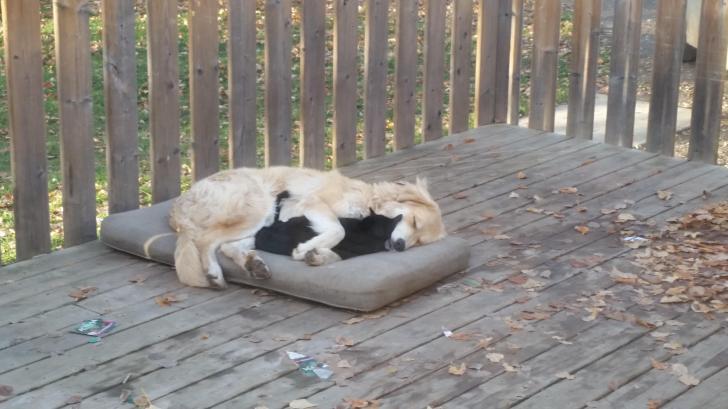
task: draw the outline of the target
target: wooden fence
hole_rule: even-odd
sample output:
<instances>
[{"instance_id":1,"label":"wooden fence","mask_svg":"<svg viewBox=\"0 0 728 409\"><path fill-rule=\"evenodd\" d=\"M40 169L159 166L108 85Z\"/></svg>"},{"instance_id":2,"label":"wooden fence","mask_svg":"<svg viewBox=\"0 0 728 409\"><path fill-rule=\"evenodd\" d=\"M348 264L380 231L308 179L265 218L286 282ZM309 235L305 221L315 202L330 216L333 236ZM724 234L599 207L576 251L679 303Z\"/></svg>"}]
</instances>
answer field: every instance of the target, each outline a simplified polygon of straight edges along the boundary
<instances>
[{"instance_id":1,"label":"wooden fence","mask_svg":"<svg viewBox=\"0 0 728 409\"><path fill-rule=\"evenodd\" d=\"M422 104L421 132L424 142L443 137L444 92L449 91L449 133L457 133L474 125L518 121L520 95L523 0L331 0L334 4L333 93L333 166L344 166L357 160L357 143L362 144L365 159L385 154L387 54L392 50L396 59L394 99L394 149L407 149L415 144L417 106ZM188 0L189 71L193 178L200 179L220 169L219 100L218 7L227 7L228 63L229 163L233 166L256 166L256 112L256 5L264 3L265 165L283 165L291 163L292 135L292 7L301 7L301 46L300 163L306 167L323 168L325 161L325 40L327 7L324 0L265 0ZM44 117L39 0L1 0L9 106L17 259L24 259L50 250L46 139ZM62 155L64 245L71 246L96 238L96 227L89 29L89 0L54 0L55 41ZM137 90L135 58L135 1L102 0L108 188L111 213L138 208L139 187ZM146 12L151 148L150 158L153 202L163 201L180 194L180 100L178 54L178 2L174 0L146 0ZM691 159L715 163L726 56L726 1L704 0L692 120ZM685 0L658 1L657 35L647 150L673 155L679 77L684 36ZM607 143L632 147L642 0L615 0L606 136ZM567 135L586 139L592 136L601 0L575 0ZM559 0L535 0L528 127L553 130L556 100L561 5ZM424 65L417 61L418 20L424 16ZM387 25L390 11L397 13L394 49L390 50ZM361 136L357 100L361 94L364 100ZM446 48L450 50L449 81L445 84ZM364 87L357 87L359 65L363 63ZM357 26L366 30L363 45L358 42ZM418 70L423 72L422 93L417 93ZM358 61L357 49L364 47L364 61ZM365 18L359 22L359 7L365 8Z\"/></svg>"}]
</instances>

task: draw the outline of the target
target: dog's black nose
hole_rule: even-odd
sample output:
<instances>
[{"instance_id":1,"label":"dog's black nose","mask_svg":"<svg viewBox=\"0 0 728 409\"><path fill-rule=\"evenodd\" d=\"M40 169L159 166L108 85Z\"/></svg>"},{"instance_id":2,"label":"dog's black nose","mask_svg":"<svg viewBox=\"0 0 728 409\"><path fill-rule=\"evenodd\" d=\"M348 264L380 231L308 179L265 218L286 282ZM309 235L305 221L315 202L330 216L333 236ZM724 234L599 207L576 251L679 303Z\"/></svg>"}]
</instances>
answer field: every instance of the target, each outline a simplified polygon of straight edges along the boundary
<instances>
[{"instance_id":1,"label":"dog's black nose","mask_svg":"<svg viewBox=\"0 0 728 409\"><path fill-rule=\"evenodd\" d=\"M400 252L405 250L406 244L404 240L403 239L399 239L395 241L394 240L393 247L395 250Z\"/></svg>"}]
</instances>

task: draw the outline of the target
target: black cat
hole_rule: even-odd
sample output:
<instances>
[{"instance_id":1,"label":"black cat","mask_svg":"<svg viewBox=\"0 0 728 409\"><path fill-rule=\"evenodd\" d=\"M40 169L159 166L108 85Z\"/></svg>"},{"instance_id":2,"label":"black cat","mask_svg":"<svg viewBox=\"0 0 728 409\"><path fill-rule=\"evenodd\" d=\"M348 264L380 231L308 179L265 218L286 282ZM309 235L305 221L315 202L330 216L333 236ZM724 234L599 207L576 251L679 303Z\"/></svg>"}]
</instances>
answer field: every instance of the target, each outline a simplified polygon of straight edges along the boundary
<instances>
[{"instance_id":1,"label":"black cat","mask_svg":"<svg viewBox=\"0 0 728 409\"><path fill-rule=\"evenodd\" d=\"M373 214L362 219L350 218L338 218L345 231L345 238L332 249L342 260L357 256L388 250L386 244L390 239L391 234L401 219L401 215L394 218ZM297 245L310 239L318 234L311 228L311 222L304 216L294 217L284 222L279 220L279 215L282 201L290 197L288 191L279 193L276 199L276 209L275 220L273 224L258 231L255 237L255 248L267 252L290 256Z\"/></svg>"}]
</instances>

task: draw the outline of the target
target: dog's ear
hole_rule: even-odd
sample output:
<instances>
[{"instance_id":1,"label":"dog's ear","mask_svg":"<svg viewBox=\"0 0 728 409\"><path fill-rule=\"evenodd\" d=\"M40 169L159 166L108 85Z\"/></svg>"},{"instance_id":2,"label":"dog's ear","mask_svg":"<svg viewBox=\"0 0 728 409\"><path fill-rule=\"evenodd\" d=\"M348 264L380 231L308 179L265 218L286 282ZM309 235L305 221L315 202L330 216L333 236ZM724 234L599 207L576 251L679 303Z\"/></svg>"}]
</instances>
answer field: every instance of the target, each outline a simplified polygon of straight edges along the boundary
<instances>
[{"instance_id":1,"label":"dog's ear","mask_svg":"<svg viewBox=\"0 0 728 409\"><path fill-rule=\"evenodd\" d=\"M400 214L398 215L392 219L392 221L395 225L399 223L402 220L403 216L404 215Z\"/></svg>"}]
</instances>

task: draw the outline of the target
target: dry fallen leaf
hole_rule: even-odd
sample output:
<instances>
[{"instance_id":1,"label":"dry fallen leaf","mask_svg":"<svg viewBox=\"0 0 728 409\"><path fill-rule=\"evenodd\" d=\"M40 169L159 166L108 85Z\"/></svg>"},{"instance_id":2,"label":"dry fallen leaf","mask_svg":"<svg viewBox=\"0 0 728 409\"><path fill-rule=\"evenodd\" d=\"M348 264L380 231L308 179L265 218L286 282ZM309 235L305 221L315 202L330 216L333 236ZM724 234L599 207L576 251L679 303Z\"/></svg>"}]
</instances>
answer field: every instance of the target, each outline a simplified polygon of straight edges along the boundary
<instances>
[{"instance_id":1,"label":"dry fallen leaf","mask_svg":"<svg viewBox=\"0 0 728 409\"><path fill-rule=\"evenodd\" d=\"M353 339L343 336L337 336L335 340L337 344L343 346L350 347L354 345L354 343Z\"/></svg>"},{"instance_id":2,"label":"dry fallen leaf","mask_svg":"<svg viewBox=\"0 0 728 409\"><path fill-rule=\"evenodd\" d=\"M578 232L583 235L585 235L590 232L590 228L586 226L579 225L574 227L574 229Z\"/></svg>"},{"instance_id":3,"label":"dry fallen leaf","mask_svg":"<svg viewBox=\"0 0 728 409\"><path fill-rule=\"evenodd\" d=\"M502 362L502 365L505 371L508 372L518 372L518 370L516 366L511 365L506 362Z\"/></svg>"},{"instance_id":4,"label":"dry fallen leaf","mask_svg":"<svg viewBox=\"0 0 728 409\"><path fill-rule=\"evenodd\" d=\"M174 303L180 302L181 300L179 297L174 294L166 294L164 295L158 296L155 298L155 302L160 306L162 307L166 307L170 306Z\"/></svg>"},{"instance_id":5,"label":"dry fallen leaf","mask_svg":"<svg viewBox=\"0 0 728 409\"><path fill-rule=\"evenodd\" d=\"M467 138L465 139L464 139L463 143L466 144L474 143L476 140L473 138Z\"/></svg>"},{"instance_id":6,"label":"dry fallen leaf","mask_svg":"<svg viewBox=\"0 0 728 409\"><path fill-rule=\"evenodd\" d=\"M695 386L699 384L700 380L696 377L694 375L690 374L688 368L684 365L680 363L673 363L671 369L672 373L677 376L679 381L684 384L688 386Z\"/></svg>"},{"instance_id":7,"label":"dry fallen leaf","mask_svg":"<svg viewBox=\"0 0 728 409\"><path fill-rule=\"evenodd\" d=\"M683 345L680 342L676 341L671 341L665 344L662 346L666 349L673 351L678 351L683 349Z\"/></svg>"},{"instance_id":8,"label":"dry fallen leaf","mask_svg":"<svg viewBox=\"0 0 728 409\"><path fill-rule=\"evenodd\" d=\"M319 405L312 403L305 399L297 399L292 401L289 404L289 408L294 409L306 409L316 407Z\"/></svg>"},{"instance_id":9,"label":"dry fallen leaf","mask_svg":"<svg viewBox=\"0 0 728 409\"><path fill-rule=\"evenodd\" d=\"M452 364L449 366L448 373L454 375L458 376L462 376L466 371L467 370L466 365L463 361L459 366L454 366L456 365Z\"/></svg>"},{"instance_id":10,"label":"dry fallen leaf","mask_svg":"<svg viewBox=\"0 0 728 409\"><path fill-rule=\"evenodd\" d=\"M561 193L568 194L576 194L578 191L579 190L575 187L563 187L559 189L560 194Z\"/></svg>"},{"instance_id":11,"label":"dry fallen leaf","mask_svg":"<svg viewBox=\"0 0 728 409\"><path fill-rule=\"evenodd\" d=\"M670 200L672 197L673 193L670 191L668 191L658 190L657 193L658 198L661 200Z\"/></svg>"},{"instance_id":12,"label":"dry fallen leaf","mask_svg":"<svg viewBox=\"0 0 728 409\"><path fill-rule=\"evenodd\" d=\"M464 199L468 197L468 194L464 192L458 192L454 194L451 196L455 199Z\"/></svg>"},{"instance_id":13,"label":"dry fallen leaf","mask_svg":"<svg viewBox=\"0 0 728 409\"><path fill-rule=\"evenodd\" d=\"M516 176L519 179L527 179L527 175L522 171L521 171L517 173Z\"/></svg>"},{"instance_id":14,"label":"dry fallen leaf","mask_svg":"<svg viewBox=\"0 0 728 409\"><path fill-rule=\"evenodd\" d=\"M351 399L345 399L344 402L348 405L347 409L360 409L364 408L373 409L379 409L379 400Z\"/></svg>"},{"instance_id":15,"label":"dry fallen leaf","mask_svg":"<svg viewBox=\"0 0 728 409\"><path fill-rule=\"evenodd\" d=\"M77 302L86 299L89 295L90 294L96 291L97 289L96 287L92 287L88 286L90 287L83 287L73 291L67 295L72 298Z\"/></svg>"},{"instance_id":16,"label":"dry fallen leaf","mask_svg":"<svg viewBox=\"0 0 728 409\"><path fill-rule=\"evenodd\" d=\"M544 209L536 208L534 207L530 207L525 210L528 212L538 214L542 214L544 213Z\"/></svg>"},{"instance_id":17,"label":"dry fallen leaf","mask_svg":"<svg viewBox=\"0 0 728 409\"><path fill-rule=\"evenodd\" d=\"M490 353L486 354L486 357L489 361L494 363L498 363L502 361L504 357L504 355L499 353Z\"/></svg>"},{"instance_id":18,"label":"dry fallen leaf","mask_svg":"<svg viewBox=\"0 0 728 409\"><path fill-rule=\"evenodd\" d=\"M661 370L667 370L669 366L668 364L664 363L653 358L649 358L651 359L651 364L654 369Z\"/></svg>"},{"instance_id":19,"label":"dry fallen leaf","mask_svg":"<svg viewBox=\"0 0 728 409\"><path fill-rule=\"evenodd\" d=\"M455 332L448 338L458 341L468 341L472 339L476 334L475 334L471 332Z\"/></svg>"},{"instance_id":20,"label":"dry fallen leaf","mask_svg":"<svg viewBox=\"0 0 728 409\"><path fill-rule=\"evenodd\" d=\"M495 235L493 238L497 240L510 240L511 238L510 236L503 234L497 234L499 235Z\"/></svg>"},{"instance_id":21,"label":"dry fallen leaf","mask_svg":"<svg viewBox=\"0 0 728 409\"><path fill-rule=\"evenodd\" d=\"M356 316L341 322L348 325L353 325L362 322L366 320L367 319L362 316Z\"/></svg>"},{"instance_id":22,"label":"dry fallen leaf","mask_svg":"<svg viewBox=\"0 0 728 409\"><path fill-rule=\"evenodd\" d=\"M350 368L352 367L350 363L346 360L341 360L337 363L337 367L342 368Z\"/></svg>"},{"instance_id":23,"label":"dry fallen leaf","mask_svg":"<svg viewBox=\"0 0 728 409\"><path fill-rule=\"evenodd\" d=\"M1 384L0 385L0 398L8 397L8 396L12 395L13 391L13 387L9 385Z\"/></svg>"},{"instance_id":24,"label":"dry fallen leaf","mask_svg":"<svg viewBox=\"0 0 728 409\"><path fill-rule=\"evenodd\" d=\"M617 217L616 223L625 223L629 221L635 221L636 219L632 214L628 213L620 213Z\"/></svg>"},{"instance_id":25,"label":"dry fallen leaf","mask_svg":"<svg viewBox=\"0 0 728 409\"><path fill-rule=\"evenodd\" d=\"M450 143L450 144L445 145L443 148L443 150L445 150L449 151L453 149L454 148L453 144Z\"/></svg>"},{"instance_id":26,"label":"dry fallen leaf","mask_svg":"<svg viewBox=\"0 0 728 409\"><path fill-rule=\"evenodd\" d=\"M650 399L647 403L647 409L659 409L662 403L660 400L656 400Z\"/></svg>"},{"instance_id":27,"label":"dry fallen leaf","mask_svg":"<svg viewBox=\"0 0 728 409\"><path fill-rule=\"evenodd\" d=\"M556 377L560 379L574 380L576 377L568 372L567 371L563 371L555 374Z\"/></svg>"}]
</instances>

